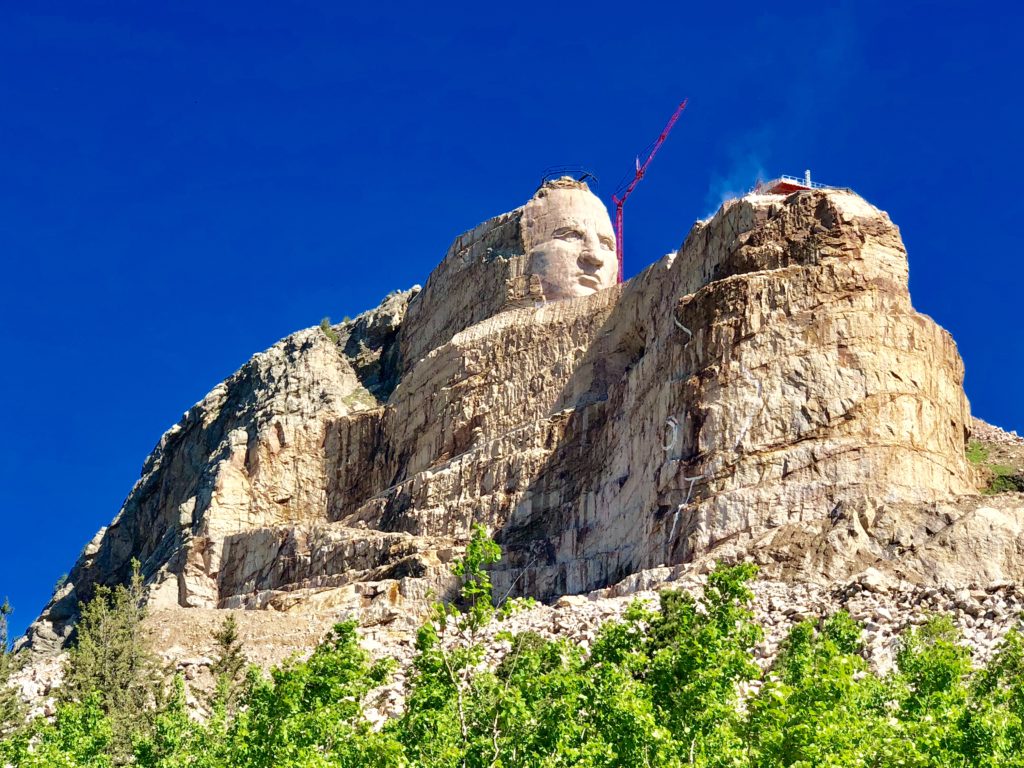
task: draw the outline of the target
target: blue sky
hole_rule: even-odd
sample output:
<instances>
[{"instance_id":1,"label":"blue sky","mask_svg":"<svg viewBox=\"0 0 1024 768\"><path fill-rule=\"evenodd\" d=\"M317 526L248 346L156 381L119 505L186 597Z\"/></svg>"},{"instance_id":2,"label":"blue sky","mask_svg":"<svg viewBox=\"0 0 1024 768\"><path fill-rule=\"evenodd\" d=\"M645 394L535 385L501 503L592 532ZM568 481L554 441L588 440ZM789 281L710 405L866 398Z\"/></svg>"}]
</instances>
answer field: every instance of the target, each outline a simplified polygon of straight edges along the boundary
<instances>
[{"instance_id":1,"label":"blue sky","mask_svg":"<svg viewBox=\"0 0 1024 768\"><path fill-rule=\"evenodd\" d=\"M763 174L812 172L820 181L852 187L892 216L909 247L913 304L953 333L966 364L968 394L976 415L1024 433L1024 345L1020 325L1022 196L1020 10L1009 4L884 2L828 3L535 3L499 3L34 3L8 7L0 33L0 149L4 174L0 190L0 328L4 350L0 394L5 404L0 449L4 543L0 555L0 592L15 604L13 630L22 631L93 533L112 519L161 433L248 357L297 329L371 308L389 291L423 281L457 233L527 200L547 166L577 162L595 171L605 200L684 96L691 104L626 209L627 277L679 246L693 222Z\"/></svg>"}]
</instances>

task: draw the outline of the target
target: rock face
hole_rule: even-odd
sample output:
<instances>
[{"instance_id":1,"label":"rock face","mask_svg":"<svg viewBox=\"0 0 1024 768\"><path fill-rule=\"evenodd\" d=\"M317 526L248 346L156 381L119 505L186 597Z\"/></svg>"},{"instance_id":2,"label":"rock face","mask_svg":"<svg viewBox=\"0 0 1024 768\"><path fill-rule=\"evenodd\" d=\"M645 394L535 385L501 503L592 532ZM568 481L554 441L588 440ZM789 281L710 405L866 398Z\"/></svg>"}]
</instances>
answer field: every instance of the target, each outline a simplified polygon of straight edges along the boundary
<instances>
[{"instance_id":1,"label":"rock face","mask_svg":"<svg viewBox=\"0 0 1024 768\"><path fill-rule=\"evenodd\" d=\"M772 578L827 583L873 566L896 579L990 581L1022 576L1022 501L1011 493L993 507L974 495L975 476L963 453L971 425L961 362L951 336L910 306L905 249L889 217L848 191L831 190L741 197L694 226L682 247L625 284L602 288L581 277L569 298L549 300L553 253L563 273L592 256L559 243L539 258L530 205L486 222L458 238L423 289L390 295L378 308L333 328L301 331L255 357L192 409L161 440L116 519L94 539L26 639L33 649L57 648L67 639L77 604L97 584L124 580L132 557L140 559L153 607L166 616L188 610L268 608L323 619L354 610L365 626L406 627L431 597L451 588L447 566L475 521L491 527L506 554L493 575L499 592L549 598L599 589L649 568L703 563L713 558L754 557ZM564 226L545 220L548 241L594 208L588 199L574 198ZM560 181L544 194L590 194Z\"/></svg>"},{"instance_id":2,"label":"rock face","mask_svg":"<svg viewBox=\"0 0 1024 768\"><path fill-rule=\"evenodd\" d=\"M346 326L336 342L319 329L300 331L255 357L193 407L159 441L117 517L84 549L67 582L28 633L32 646L42 648L64 643L79 600L87 599L96 583L119 583L127 577L133 557L141 562L152 606L211 607L228 599L239 582L253 588L272 549L277 569L293 573L299 566L288 559L296 541L322 543L311 530L325 518L327 491L324 441L328 426L334 419L378 405L394 385L388 378L397 358L396 335L413 292L390 295L379 307Z\"/></svg>"}]
</instances>

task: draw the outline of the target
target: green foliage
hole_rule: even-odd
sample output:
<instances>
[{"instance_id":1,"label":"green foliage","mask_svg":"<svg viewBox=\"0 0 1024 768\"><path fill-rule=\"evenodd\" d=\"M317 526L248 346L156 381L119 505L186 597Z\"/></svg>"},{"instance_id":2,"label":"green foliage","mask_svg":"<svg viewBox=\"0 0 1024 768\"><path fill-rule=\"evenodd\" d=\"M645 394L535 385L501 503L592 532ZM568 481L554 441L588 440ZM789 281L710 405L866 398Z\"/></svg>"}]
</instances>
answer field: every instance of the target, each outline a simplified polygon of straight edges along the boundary
<instances>
[{"instance_id":1,"label":"green foliage","mask_svg":"<svg viewBox=\"0 0 1024 768\"><path fill-rule=\"evenodd\" d=\"M11 676L15 669L15 660L10 652L9 645L7 617L14 611L5 598L0 607L0 737L10 733L20 724L24 716L24 708L18 694L10 685Z\"/></svg>"},{"instance_id":2,"label":"green foliage","mask_svg":"<svg viewBox=\"0 0 1024 768\"><path fill-rule=\"evenodd\" d=\"M688 592L668 591L661 594L661 610L650 621L648 642L650 665L646 675L663 720L684 742L703 745L707 755L695 751L697 757L709 759L711 754L736 747L734 736L737 706L736 684L758 678L760 671L751 658L750 649L763 638L749 605L752 595L746 584L757 572L752 564L742 564L731 568L720 567L709 575L703 602L699 604Z\"/></svg>"},{"instance_id":3,"label":"green foliage","mask_svg":"<svg viewBox=\"0 0 1024 768\"><path fill-rule=\"evenodd\" d=\"M161 702L161 677L155 660L149 649L142 623L145 616L141 577L137 561L133 561L129 584L110 588L99 586L93 599L83 606L77 628L77 636L66 663L64 681L60 689L59 702L65 705L89 701L95 703L110 721L112 753L116 764L127 762L133 740L150 725L150 715Z\"/></svg>"},{"instance_id":4,"label":"green foliage","mask_svg":"<svg viewBox=\"0 0 1024 768\"><path fill-rule=\"evenodd\" d=\"M340 341L340 336L333 328L329 317L323 317L320 323L320 328L323 332L334 344L338 344Z\"/></svg>"},{"instance_id":5,"label":"green foliage","mask_svg":"<svg viewBox=\"0 0 1024 768\"><path fill-rule=\"evenodd\" d=\"M464 556L455 563L452 570L462 581L460 596L465 612L453 605L437 604L430 619L418 633L408 704L409 713L400 726L388 730L402 744L413 765L438 766L478 764L500 739L502 719L501 706L503 688L493 673L476 670L486 654L478 636L495 616L491 582L486 567L500 560L501 552L482 526L475 525ZM453 627L459 641L452 647L445 647L441 637L448 627Z\"/></svg>"},{"instance_id":6,"label":"green foliage","mask_svg":"<svg viewBox=\"0 0 1024 768\"><path fill-rule=\"evenodd\" d=\"M1024 492L1024 475L1020 474L1014 466L989 462L990 450L977 440L971 440L966 449L966 458L973 464L986 469L985 474L988 478L986 487L981 492L986 495L991 495L1008 492Z\"/></svg>"},{"instance_id":7,"label":"green foliage","mask_svg":"<svg viewBox=\"0 0 1024 768\"><path fill-rule=\"evenodd\" d=\"M879 740L887 728L884 695L877 677L867 674L865 663L860 655L860 628L843 612L820 623L805 621L795 626L786 640L767 680L750 705L746 729L756 757L752 764L759 766L819 766L872 765L871 756L877 755Z\"/></svg>"},{"instance_id":8,"label":"green foliage","mask_svg":"<svg viewBox=\"0 0 1024 768\"><path fill-rule=\"evenodd\" d=\"M537 603L535 599L531 597L520 597L506 600L501 606L496 609L495 617L500 621L504 621L518 613L529 610L536 607Z\"/></svg>"},{"instance_id":9,"label":"green foliage","mask_svg":"<svg viewBox=\"0 0 1024 768\"><path fill-rule=\"evenodd\" d=\"M246 682L246 670L249 664L238 635L237 623L233 614L229 614L220 627L213 635L217 648L217 655L211 668L211 672L215 679L215 691L211 701L211 708L215 710L221 707L226 715L232 715L236 711L239 701L244 694Z\"/></svg>"},{"instance_id":10,"label":"green foliage","mask_svg":"<svg viewBox=\"0 0 1024 768\"><path fill-rule=\"evenodd\" d=\"M1017 474L1014 468L1002 465L995 465L991 467L994 474L983 493L987 495L1009 492L1019 492L1024 491L1024 476Z\"/></svg>"},{"instance_id":11,"label":"green foliage","mask_svg":"<svg viewBox=\"0 0 1024 768\"><path fill-rule=\"evenodd\" d=\"M205 727L190 718L187 711L184 681L179 677L175 677L170 697L154 719L152 728L144 735L136 739L134 747L135 764L147 768L213 768L226 765L225 758L223 720L215 716Z\"/></svg>"},{"instance_id":12,"label":"green foliage","mask_svg":"<svg viewBox=\"0 0 1024 768\"><path fill-rule=\"evenodd\" d=\"M435 768L566 766L594 767L671 766L687 764L726 765L743 750L738 728L736 682L755 678L759 672L748 651L761 638L749 608L750 593L745 584L755 573L749 565L716 570L711 576L703 603L675 591L662 594L660 612L635 603L621 622L607 623L600 631L589 656L564 641L549 641L532 634L497 636L510 647L495 671L478 668L486 649L474 641L475 635L492 620L490 585L484 568L501 554L478 528L457 571L464 579L465 615L446 608L420 631L406 714L387 728L402 744L411 765ZM444 644L441 633L450 620L465 643Z\"/></svg>"},{"instance_id":13,"label":"green foliage","mask_svg":"<svg viewBox=\"0 0 1024 768\"><path fill-rule=\"evenodd\" d=\"M135 730L130 756L119 746L117 714L98 683L78 686L79 695L65 697L52 724L41 720L0 742L0 765L108 768L130 761L145 768L681 768L692 765L707 768L1024 768L1024 636L1011 631L990 664L975 668L950 619L937 616L902 636L894 670L882 676L870 670L862 655L861 628L847 613L795 624L766 673L755 662L754 649L763 637L750 609L752 565L720 566L710 573L702 597L671 591L661 593L657 607L635 601L621 619L601 626L588 652L568 642L494 627L516 609L494 608L488 569L501 553L479 526L455 569L463 581L457 606L439 605L418 634L414 662L408 673L405 712L376 730L363 710L374 689L388 681L391 664L374 661L360 647L354 622L341 623L307 660L291 659L266 675L253 668L243 684L240 679L246 663L231 619L215 635L220 649L214 669L221 680L238 686L233 708L225 696L214 697L212 716L203 724L188 717L184 681L176 679L165 702L149 705L148 727ZM103 611L95 607L83 636L88 638ZM117 591L102 596L105 612L117 605ZM496 644L503 652L497 664L485 662Z\"/></svg>"},{"instance_id":14,"label":"green foliage","mask_svg":"<svg viewBox=\"0 0 1024 768\"><path fill-rule=\"evenodd\" d=\"M399 765L400 748L392 739L373 732L363 715L361 702L369 690L387 680L390 664L371 663L368 654L359 647L354 621L336 625L328 639L318 647L307 661L292 660L274 670L270 677L255 676L243 707L230 730L227 764L239 768L274 768L281 766L325 767L329 766L362 767Z\"/></svg>"},{"instance_id":15,"label":"green foliage","mask_svg":"<svg viewBox=\"0 0 1024 768\"><path fill-rule=\"evenodd\" d=\"M979 465L987 461L989 455L989 451L983 444L976 440L970 440L965 451L967 460L975 465Z\"/></svg>"},{"instance_id":16,"label":"green foliage","mask_svg":"<svg viewBox=\"0 0 1024 768\"><path fill-rule=\"evenodd\" d=\"M0 745L0 756L19 768L111 768L118 764L113 756L113 734L110 721L104 712L98 694L92 694L80 702L66 703L59 706L52 723L38 717L28 729L17 737Z\"/></svg>"},{"instance_id":17,"label":"green foliage","mask_svg":"<svg viewBox=\"0 0 1024 768\"><path fill-rule=\"evenodd\" d=\"M466 609L464 615L455 610L451 612L464 630L477 631L488 624L494 615L494 611L491 582L486 567L499 561L501 557L500 547L489 537L484 526L475 525L464 556L454 564L452 572L463 580L460 594Z\"/></svg>"}]
</instances>

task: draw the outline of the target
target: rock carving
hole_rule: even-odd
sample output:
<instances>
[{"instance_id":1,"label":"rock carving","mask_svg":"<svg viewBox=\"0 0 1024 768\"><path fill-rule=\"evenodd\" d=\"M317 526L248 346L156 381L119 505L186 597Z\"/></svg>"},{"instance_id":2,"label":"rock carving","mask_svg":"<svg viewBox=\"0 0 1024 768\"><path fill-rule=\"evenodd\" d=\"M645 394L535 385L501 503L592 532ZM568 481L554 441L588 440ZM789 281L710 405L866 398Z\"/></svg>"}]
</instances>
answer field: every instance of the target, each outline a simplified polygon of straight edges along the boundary
<instances>
[{"instance_id":1,"label":"rock carving","mask_svg":"<svg viewBox=\"0 0 1024 768\"><path fill-rule=\"evenodd\" d=\"M528 271L539 279L544 299L551 300L584 296L615 285L617 276L617 261L614 231L606 208L584 183L564 178L545 183L526 205L523 218L523 237L528 258Z\"/></svg>"},{"instance_id":2,"label":"rock carving","mask_svg":"<svg viewBox=\"0 0 1024 768\"><path fill-rule=\"evenodd\" d=\"M336 340L317 328L297 332L253 358L194 407L160 439L117 517L86 547L66 582L29 631L27 642L35 651L58 650L71 635L77 605L100 584L124 580L134 557L141 562L152 610L166 628L218 621L219 610L234 609L253 642L295 628L293 647L309 646L309 626L327 627L342 614L357 615L366 632L408 632L433 600L454 588L449 569L473 522L488 525L505 552L492 574L496 593L528 594L546 600L608 587L652 569L693 568L716 558L754 558L771 578L846 579L868 566L917 581L986 582L1024 577L1024 505L1008 497L982 503L963 449L972 427L960 358L951 336L910 305L906 251L889 216L847 190L821 190L729 200L712 219L695 223L679 250L616 286L615 245L607 213L597 198L576 181L560 180L544 185L527 204L460 234L422 288L391 295L380 306L335 327Z\"/></svg>"}]
</instances>

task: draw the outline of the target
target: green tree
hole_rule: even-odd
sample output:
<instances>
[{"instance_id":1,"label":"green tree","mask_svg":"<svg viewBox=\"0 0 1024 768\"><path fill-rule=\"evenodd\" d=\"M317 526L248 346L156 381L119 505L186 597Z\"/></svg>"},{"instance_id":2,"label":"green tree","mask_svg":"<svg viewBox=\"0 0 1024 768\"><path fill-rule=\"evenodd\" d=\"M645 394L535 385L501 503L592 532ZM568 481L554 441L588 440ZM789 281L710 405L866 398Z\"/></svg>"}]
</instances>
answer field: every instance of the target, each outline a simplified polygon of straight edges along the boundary
<instances>
[{"instance_id":1,"label":"green tree","mask_svg":"<svg viewBox=\"0 0 1024 768\"><path fill-rule=\"evenodd\" d=\"M970 685L968 706L959 726L964 733L963 752L972 765L1024 766L1024 639L1018 629L1013 629L1007 635L989 664L977 672Z\"/></svg>"},{"instance_id":2,"label":"green tree","mask_svg":"<svg viewBox=\"0 0 1024 768\"><path fill-rule=\"evenodd\" d=\"M495 612L490 578L486 567L500 560L500 548L491 540L483 526L475 525L465 553L453 566L453 573L462 580L460 596L464 611L453 605L437 603L431 617L418 632L416 644L417 655L414 661L407 716L396 731L414 765L435 766L467 766L482 758L473 755L487 749L487 737L480 733L482 720L488 720L491 707L484 703L483 698L490 699L492 706L496 689L493 675L477 674L476 668L483 661L485 649L479 641L479 634L490 622ZM448 648L442 641L442 634L450 626L457 636L457 644ZM500 724L492 724L492 730L500 729ZM491 743L497 737L491 734Z\"/></svg>"},{"instance_id":3,"label":"green tree","mask_svg":"<svg viewBox=\"0 0 1024 768\"><path fill-rule=\"evenodd\" d=\"M876 766L882 744L891 732L884 703L886 697L878 678L868 672L867 664L861 656L860 627L843 611L821 622L805 621L793 627L783 644L768 679L749 706L745 729L751 747L752 763L757 766L797 766L809 768L820 766Z\"/></svg>"},{"instance_id":4,"label":"green tree","mask_svg":"<svg viewBox=\"0 0 1024 768\"><path fill-rule=\"evenodd\" d=\"M215 691L211 701L212 708L223 707L226 715L233 715L244 692L246 680L246 672L249 662L238 634L237 622L233 614L228 614L221 626L214 634L217 650L217 654L211 669L215 679Z\"/></svg>"},{"instance_id":5,"label":"green tree","mask_svg":"<svg viewBox=\"0 0 1024 768\"><path fill-rule=\"evenodd\" d=\"M634 603L620 622L609 622L601 628L590 656L581 667L579 700L581 704L576 715L575 733L567 731L562 734L569 737L549 753L548 760L556 760L559 753L572 756L572 765L623 768L634 765L661 766L674 764L673 755L681 751L680 743L665 722L660 721L655 689L651 684L651 640L649 631L656 614L639 603Z\"/></svg>"},{"instance_id":6,"label":"green tree","mask_svg":"<svg viewBox=\"0 0 1024 768\"><path fill-rule=\"evenodd\" d=\"M66 702L59 705L52 723L43 718L36 718L25 735L8 744L8 752L2 756L17 768L112 768L117 764L111 755L113 742L113 730L109 719L103 710L99 694L93 693L79 702Z\"/></svg>"},{"instance_id":7,"label":"green tree","mask_svg":"<svg viewBox=\"0 0 1024 768\"><path fill-rule=\"evenodd\" d=\"M419 632L405 716L387 727L401 742L412 765L428 768L525 768L565 766L584 768L630 768L634 766L735 765L743 747L737 726L736 682L758 676L749 648L761 637L749 608L751 594L744 584L755 574L752 565L717 569L709 579L704 603L670 591L662 595L660 613L634 603L622 621L602 626L589 657L565 641L548 641L535 635L497 634L509 646L502 661L493 672L483 663L487 649L481 642L482 631L495 618L487 567L501 555L482 528L477 527L456 572L463 577L461 609L440 605L433 618Z\"/></svg>"},{"instance_id":8,"label":"green tree","mask_svg":"<svg viewBox=\"0 0 1024 768\"><path fill-rule=\"evenodd\" d=\"M699 603L691 594L679 591L662 592L660 610L650 621L648 648L650 667L647 673L658 714L687 746L686 759L705 764L731 764L732 756L739 748L737 734L737 684L760 677L760 669L753 661L751 649L763 636L750 607L753 595L747 585L756 573L755 565L745 563L730 567L720 566L709 574L703 600Z\"/></svg>"},{"instance_id":9,"label":"green tree","mask_svg":"<svg viewBox=\"0 0 1024 768\"><path fill-rule=\"evenodd\" d=\"M354 621L335 625L331 634L306 661L292 660L275 669L269 678L255 674L250 690L230 732L227 764L235 768L276 768L283 765L310 768L396 768L403 765L400 746L386 736L374 732L363 714L362 701L369 690L385 681L391 666L386 662L371 663L368 654L359 647Z\"/></svg>"},{"instance_id":10,"label":"green tree","mask_svg":"<svg viewBox=\"0 0 1024 768\"><path fill-rule=\"evenodd\" d=\"M493 622L506 620L529 601L509 601L496 610L488 567L499 561L502 552L483 526L475 525L463 556L452 569L462 582L456 604L436 604L433 615L418 633L405 717L388 727L403 745L413 766L448 767L537 765L538 753L549 746L559 731L547 719L542 727L538 712L550 713L565 710L564 697L576 682L582 657L563 644L550 644L533 635L515 636L499 632L498 637L512 646L496 671L483 666L487 650L483 633ZM541 679L548 681L556 692L556 703L537 697L536 679L528 670L545 669Z\"/></svg>"},{"instance_id":11,"label":"green tree","mask_svg":"<svg viewBox=\"0 0 1024 768\"><path fill-rule=\"evenodd\" d=\"M18 693L10 684L11 677L15 669L16 661L10 651L8 633L8 622L7 618L13 611L6 598L0 606L0 738L4 737L22 724L25 714L24 707Z\"/></svg>"},{"instance_id":12,"label":"green tree","mask_svg":"<svg viewBox=\"0 0 1024 768\"><path fill-rule=\"evenodd\" d=\"M189 717L183 680L176 678L169 697L160 703L140 677L97 670L106 642L129 649L103 658L113 668L124 667L132 645L124 640L141 610L138 576L129 586L103 592L85 608L74 658L74 695L64 695L52 723L40 718L0 742L0 763L33 768L110 768L130 762L143 768L675 768L1024 768L1024 636L1011 631L986 667L976 670L950 619L938 617L902 635L895 670L881 677L867 666L861 645L862 628L845 613L794 625L767 675L762 675L751 652L762 636L750 609L752 565L719 566L710 574L702 597L671 591L661 593L658 608L635 601L620 620L601 625L589 653L567 641L501 631L508 605L495 609L488 569L501 555L482 527L475 527L466 551L454 569L463 582L455 605L438 605L419 633L403 713L376 731L363 712L368 693L388 679L390 663L373 661L360 647L354 621L339 624L306 661L293 658L266 675L253 668L241 684L245 662L235 625L230 616L215 636L220 650L213 670L223 682L238 686L236 705L230 710L225 696L215 697L212 716L203 724ZM108 698L113 681L139 686L144 726L131 732L133 750L125 751L118 721L126 701ZM761 678L757 695L741 700L741 684ZM491 654L500 647L501 661L494 666Z\"/></svg>"},{"instance_id":13,"label":"green tree","mask_svg":"<svg viewBox=\"0 0 1024 768\"><path fill-rule=\"evenodd\" d=\"M462 579L460 595L465 606L465 612L449 610L449 615L453 617L460 632L475 634L490 622L495 613L490 576L487 567L499 561L501 557L501 549L489 536L484 526L475 524L464 556L455 563L452 570L454 574Z\"/></svg>"},{"instance_id":14,"label":"green tree","mask_svg":"<svg viewBox=\"0 0 1024 768\"><path fill-rule=\"evenodd\" d=\"M960 725L966 716L969 692L967 684L971 666L970 650L961 643L959 632L948 617L938 616L904 634L897 655L897 674L894 679L894 696L900 705L897 712L897 737L907 745L890 755L891 764L903 766L936 766L965 765L963 735Z\"/></svg>"},{"instance_id":15,"label":"green tree","mask_svg":"<svg viewBox=\"0 0 1024 768\"><path fill-rule=\"evenodd\" d=\"M83 606L77 628L77 635L66 662L64 681L60 689L59 700L62 705L94 700L109 720L111 728L110 752L116 764L124 764L130 760L133 740L144 735L150 726L152 713L161 702L162 677L148 644L143 625L145 614L141 576L137 561L133 561L130 583L112 588L98 586L94 598Z\"/></svg>"},{"instance_id":16,"label":"green tree","mask_svg":"<svg viewBox=\"0 0 1024 768\"><path fill-rule=\"evenodd\" d=\"M214 717L206 725L199 723L190 717L187 709L184 683L180 676L175 676L169 698L154 719L153 727L134 744L135 764L143 768L228 768L225 740L226 734L221 720Z\"/></svg>"}]
</instances>

